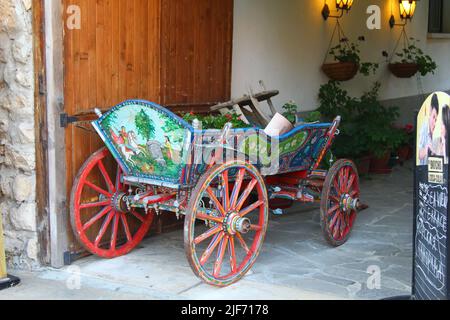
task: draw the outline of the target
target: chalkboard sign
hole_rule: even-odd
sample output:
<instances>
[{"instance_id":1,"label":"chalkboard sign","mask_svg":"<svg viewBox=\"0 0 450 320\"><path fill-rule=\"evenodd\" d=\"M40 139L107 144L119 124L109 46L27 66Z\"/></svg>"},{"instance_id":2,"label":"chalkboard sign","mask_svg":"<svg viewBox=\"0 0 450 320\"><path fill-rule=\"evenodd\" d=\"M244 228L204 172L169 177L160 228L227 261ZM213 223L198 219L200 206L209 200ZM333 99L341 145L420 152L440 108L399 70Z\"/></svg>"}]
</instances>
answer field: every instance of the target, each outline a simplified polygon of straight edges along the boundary
<instances>
[{"instance_id":1,"label":"chalkboard sign","mask_svg":"<svg viewBox=\"0 0 450 320\"><path fill-rule=\"evenodd\" d=\"M448 265L450 255L449 246L448 218L449 214L448 199L449 191L448 168L449 163L448 159L449 147L448 141L450 126L450 96L444 93L439 92L431 95L425 102L419 112L417 119L416 165L415 169L414 232L413 275L413 299L422 300L438 300L449 299L450 295L448 280L450 275Z\"/></svg>"}]
</instances>

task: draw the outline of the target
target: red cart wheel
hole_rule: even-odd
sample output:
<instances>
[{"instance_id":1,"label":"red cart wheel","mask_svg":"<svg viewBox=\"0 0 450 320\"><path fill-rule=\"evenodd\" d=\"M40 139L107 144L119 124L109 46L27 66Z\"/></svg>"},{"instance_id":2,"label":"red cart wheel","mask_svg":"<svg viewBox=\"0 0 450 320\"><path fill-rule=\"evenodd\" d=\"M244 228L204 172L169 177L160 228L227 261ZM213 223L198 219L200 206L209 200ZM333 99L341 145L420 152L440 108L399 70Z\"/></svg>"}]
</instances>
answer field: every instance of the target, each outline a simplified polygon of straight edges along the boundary
<instances>
[{"instance_id":1,"label":"red cart wheel","mask_svg":"<svg viewBox=\"0 0 450 320\"><path fill-rule=\"evenodd\" d=\"M253 165L240 161L236 161L226 164L216 165L207 171L199 180L193 192L187 210L184 231L184 242L186 255L193 271L200 279L209 284L221 287L230 285L241 279L250 269L255 262L260 252L267 229L269 208L267 192L263 178ZM250 194L254 195L250 201ZM211 257L216 252L215 258Z\"/></svg>"},{"instance_id":2,"label":"red cart wheel","mask_svg":"<svg viewBox=\"0 0 450 320\"><path fill-rule=\"evenodd\" d=\"M352 161L346 160L338 160L329 171L323 186L321 202L321 225L324 236L328 243L336 247L342 245L347 241L352 229L357 213L359 206L360 191L359 186L359 177L356 167Z\"/></svg>"},{"instance_id":3,"label":"red cart wheel","mask_svg":"<svg viewBox=\"0 0 450 320\"><path fill-rule=\"evenodd\" d=\"M74 182L71 196L70 211L72 228L77 239L92 254L105 258L112 258L127 254L139 244L148 232L154 217L154 211L140 212L132 208L128 209L123 199L129 187L121 182L122 171L118 164L114 183L106 169L108 163L113 163L110 153L106 148L102 148L91 156L81 168Z\"/></svg>"}]
</instances>

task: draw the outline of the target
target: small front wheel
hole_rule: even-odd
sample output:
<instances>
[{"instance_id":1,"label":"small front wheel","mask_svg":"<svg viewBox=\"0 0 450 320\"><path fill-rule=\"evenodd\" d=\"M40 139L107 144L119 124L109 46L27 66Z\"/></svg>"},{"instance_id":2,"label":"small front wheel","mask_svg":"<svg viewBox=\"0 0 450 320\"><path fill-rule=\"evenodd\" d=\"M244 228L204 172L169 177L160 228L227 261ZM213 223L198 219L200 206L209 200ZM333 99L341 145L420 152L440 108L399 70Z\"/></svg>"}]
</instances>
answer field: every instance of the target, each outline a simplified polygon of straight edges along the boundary
<instances>
[{"instance_id":1,"label":"small front wheel","mask_svg":"<svg viewBox=\"0 0 450 320\"><path fill-rule=\"evenodd\" d=\"M354 163L348 160L339 160L330 169L323 185L321 203L320 209L321 213L321 227L325 238L329 244L336 247L342 245L347 241L353 227L360 204L359 200L360 196L359 181L358 172Z\"/></svg>"},{"instance_id":2,"label":"small front wheel","mask_svg":"<svg viewBox=\"0 0 450 320\"><path fill-rule=\"evenodd\" d=\"M195 274L206 283L220 287L228 286L240 280L250 269L255 262L260 252L267 231L269 209L267 192L263 178L253 165L240 161L235 161L225 164L215 165L200 178L193 192L187 210L184 229L184 242L187 258Z\"/></svg>"}]
</instances>

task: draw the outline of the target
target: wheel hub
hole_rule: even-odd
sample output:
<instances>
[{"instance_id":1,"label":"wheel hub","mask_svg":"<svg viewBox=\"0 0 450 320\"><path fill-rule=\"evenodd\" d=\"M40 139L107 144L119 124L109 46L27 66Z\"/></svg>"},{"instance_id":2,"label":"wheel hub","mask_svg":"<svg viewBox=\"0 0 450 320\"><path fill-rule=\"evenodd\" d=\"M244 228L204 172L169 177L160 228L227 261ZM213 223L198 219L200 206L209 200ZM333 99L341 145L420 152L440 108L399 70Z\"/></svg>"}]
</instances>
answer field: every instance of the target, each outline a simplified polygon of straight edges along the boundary
<instances>
[{"instance_id":1,"label":"wheel hub","mask_svg":"<svg viewBox=\"0 0 450 320\"><path fill-rule=\"evenodd\" d=\"M358 210L360 202L359 198L353 198L348 194L344 194L341 198L341 210L345 212L348 212Z\"/></svg>"},{"instance_id":2,"label":"wheel hub","mask_svg":"<svg viewBox=\"0 0 450 320\"><path fill-rule=\"evenodd\" d=\"M244 234L249 232L251 227L251 222L248 218L242 217L241 217L235 212L231 212L226 215L223 223L223 227L224 231L231 235L233 235L237 233L237 232L242 233Z\"/></svg>"},{"instance_id":3,"label":"wheel hub","mask_svg":"<svg viewBox=\"0 0 450 320\"><path fill-rule=\"evenodd\" d=\"M114 193L111 199L111 204L114 209L119 212L126 213L129 211L125 200L126 198L126 193L122 192L118 192Z\"/></svg>"}]
</instances>

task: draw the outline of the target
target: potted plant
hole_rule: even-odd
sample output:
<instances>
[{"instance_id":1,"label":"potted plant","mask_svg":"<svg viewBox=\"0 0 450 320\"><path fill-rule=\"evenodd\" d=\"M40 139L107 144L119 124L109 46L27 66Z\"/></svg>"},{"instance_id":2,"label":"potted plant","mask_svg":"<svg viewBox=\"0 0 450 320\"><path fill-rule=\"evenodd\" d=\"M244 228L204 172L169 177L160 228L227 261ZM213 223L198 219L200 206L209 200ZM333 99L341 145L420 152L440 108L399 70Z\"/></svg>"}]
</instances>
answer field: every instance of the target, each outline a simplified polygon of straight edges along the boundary
<instances>
[{"instance_id":1,"label":"potted plant","mask_svg":"<svg viewBox=\"0 0 450 320\"><path fill-rule=\"evenodd\" d=\"M351 79L359 72L364 75L368 75L371 73L375 73L379 66L377 63L364 62L362 63L359 55L360 51L358 44L351 42L346 38L342 38L337 46L331 48L328 54L332 56L335 62L329 63L325 63L321 66L323 71L331 80L340 81L346 81ZM364 37L360 37L358 41L364 41Z\"/></svg>"},{"instance_id":2,"label":"potted plant","mask_svg":"<svg viewBox=\"0 0 450 320\"><path fill-rule=\"evenodd\" d=\"M186 121L190 123L195 119L199 120L202 125L202 129L206 130L207 129L222 129L228 121L233 124L233 128L245 128L249 125L240 119L238 114L234 112L228 113L224 115L220 114L196 114L192 112L188 113L182 114L182 118Z\"/></svg>"},{"instance_id":3,"label":"potted plant","mask_svg":"<svg viewBox=\"0 0 450 320\"><path fill-rule=\"evenodd\" d=\"M382 173L390 171L388 165L390 157L391 151L396 149L402 142L402 131L392 125L399 116L397 107L385 107L378 100L378 95L380 84L376 83L370 91L366 93L360 98L351 98L346 91L339 87L339 83L331 81L327 84L322 86L319 95L320 106L319 110L326 119L330 120L337 115L342 115L342 121L340 127L340 133L337 137L333 146L333 153L338 157L342 157L349 158L355 161L362 173L367 173L369 166L372 172Z\"/></svg>"},{"instance_id":4,"label":"potted plant","mask_svg":"<svg viewBox=\"0 0 450 320\"><path fill-rule=\"evenodd\" d=\"M303 119L298 118L298 107L294 101L292 100L291 100L286 103L285 103L282 108L286 111L282 115L287 119L294 125L299 121L306 123L311 123L321 121L321 114L318 110L311 111L304 115Z\"/></svg>"},{"instance_id":5,"label":"potted plant","mask_svg":"<svg viewBox=\"0 0 450 320\"><path fill-rule=\"evenodd\" d=\"M389 64L389 69L395 77L404 78L409 78L413 76L418 72L423 76L427 75L429 73L433 74L437 68L436 64L429 55L424 54L423 50L422 50L416 46L418 41L413 38L410 38L410 42L408 41L404 48L401 51L394 53L398 60L395 62Z\"/></svg>"}]
</instances>

